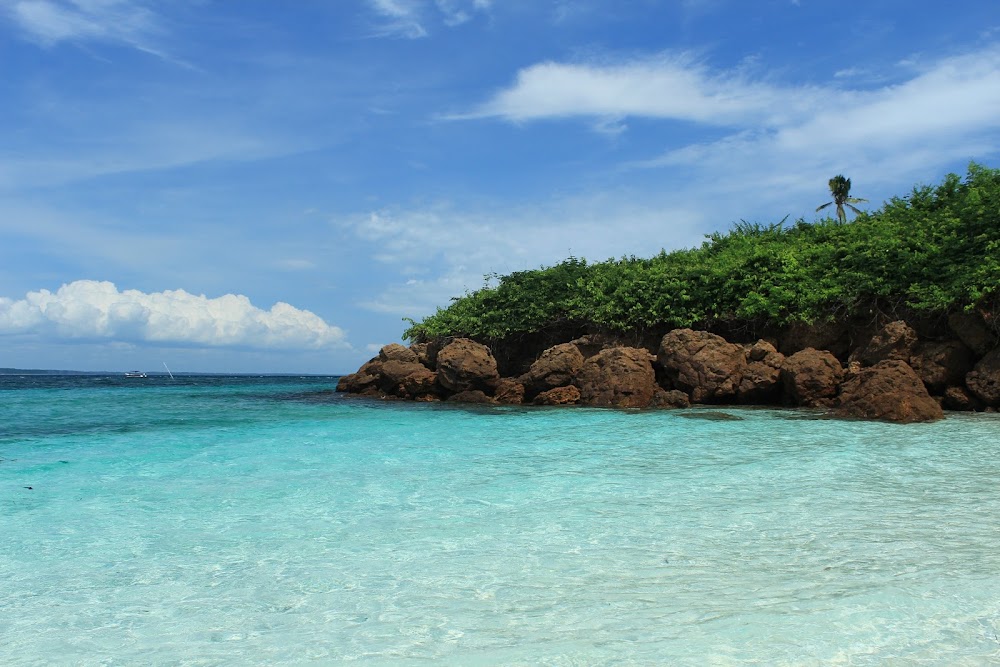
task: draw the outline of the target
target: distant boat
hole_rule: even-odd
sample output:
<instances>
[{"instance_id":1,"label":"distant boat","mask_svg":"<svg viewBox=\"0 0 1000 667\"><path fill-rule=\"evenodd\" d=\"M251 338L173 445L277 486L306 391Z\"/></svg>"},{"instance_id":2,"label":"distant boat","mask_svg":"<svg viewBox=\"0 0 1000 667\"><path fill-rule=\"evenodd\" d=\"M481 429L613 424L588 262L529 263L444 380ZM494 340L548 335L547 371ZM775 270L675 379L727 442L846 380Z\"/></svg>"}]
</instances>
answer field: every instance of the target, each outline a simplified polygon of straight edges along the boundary
<instances>
[{"instance_id":1,"label":"distant boat","mask_svg":"<svg viewBox=\"0 0 1000 667\"><path fill-rule=\"evenodd\" d=\"M147 378L147 374L144 372L138 371L132 370L134 371L129 371L124 374L124 378Z\"/></svg>"}]
</instances>

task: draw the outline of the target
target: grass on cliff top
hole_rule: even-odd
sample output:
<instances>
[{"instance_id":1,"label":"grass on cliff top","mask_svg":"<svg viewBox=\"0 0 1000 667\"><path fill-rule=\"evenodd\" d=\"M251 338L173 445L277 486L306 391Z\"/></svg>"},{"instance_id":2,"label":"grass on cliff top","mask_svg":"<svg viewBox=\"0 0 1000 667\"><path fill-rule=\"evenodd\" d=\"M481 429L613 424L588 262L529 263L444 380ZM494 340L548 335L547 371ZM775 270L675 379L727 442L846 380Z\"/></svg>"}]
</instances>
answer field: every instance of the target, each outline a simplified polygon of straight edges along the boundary
<instances>
[{"instance_id":1,"label":"grass on cliff top","mask_svg":"<svg viewBox=\"0 0 1000 667\"><path fill-rule=\"evenodd\" d=\"M830 218L811 225L801 219L792 225L739 223L727 233L714 233L698 248L662 252L651 258L629 257L597 263L571 257L555 266L494 277L498 283L453 299L452 304L419 322L411 321L403 337L416 342L446 336L465 336L488 342L558 327L586 327L599 330L629 332L681 327L712 328L743 323L753 328L825 321L859 315L875 308L886 314L938 315L979 305L994 311L1000 285L1000 171L972 163L965 178L949 174L940 185L916 187L909 196L892 198L877 211L862 214L846 225Z\"/></svg>"}]
</instances>

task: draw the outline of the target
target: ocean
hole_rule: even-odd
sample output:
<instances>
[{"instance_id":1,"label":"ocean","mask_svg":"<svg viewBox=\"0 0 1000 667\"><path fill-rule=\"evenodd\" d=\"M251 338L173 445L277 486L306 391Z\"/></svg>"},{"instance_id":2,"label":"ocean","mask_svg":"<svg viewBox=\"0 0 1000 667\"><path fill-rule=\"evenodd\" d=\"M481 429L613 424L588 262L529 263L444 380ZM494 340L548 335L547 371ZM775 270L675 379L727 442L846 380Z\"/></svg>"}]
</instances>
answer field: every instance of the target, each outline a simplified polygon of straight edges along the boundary
<instances>
[{"instance_id":1,"label":"ocean","mask_svg":"<svg viewBox=\"0 0 1000 667\"><path fill-rule=\"evenodd\" d=\"M820 411L718 407L671 411L624 411L581 408L486 407L373 401L336 395L334 377L202 377L0 376L0 665L983 665L1000 663L1000 414L951 414L937 424L899 425L830 419Z\"/></svg>"}]
</instances>

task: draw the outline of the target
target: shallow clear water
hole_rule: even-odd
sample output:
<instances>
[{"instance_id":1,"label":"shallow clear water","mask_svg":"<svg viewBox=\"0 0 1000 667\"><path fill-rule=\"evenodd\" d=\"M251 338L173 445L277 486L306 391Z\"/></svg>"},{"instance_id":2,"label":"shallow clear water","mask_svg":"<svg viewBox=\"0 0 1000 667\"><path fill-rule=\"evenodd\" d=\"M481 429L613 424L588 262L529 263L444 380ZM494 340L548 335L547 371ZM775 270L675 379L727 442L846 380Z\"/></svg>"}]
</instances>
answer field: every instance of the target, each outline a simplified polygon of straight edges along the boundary
<instances>
[{"instance_id":1,"label":"shallow clear water","mask_svg":"<svg viewBox=\"0 0 1000 667\"><path fill-rule=\"evenodd\" d=\"M0 664L224 664L699 665L710 664L979 665L1000 663L1000 421L996 415L953 415L935 424L906 426L830 420L815 412L724 409L648 412L571 409L483 408L372 402L332 394L332 378L32 378L0 377Z\"/></svg>"}]
</instances>

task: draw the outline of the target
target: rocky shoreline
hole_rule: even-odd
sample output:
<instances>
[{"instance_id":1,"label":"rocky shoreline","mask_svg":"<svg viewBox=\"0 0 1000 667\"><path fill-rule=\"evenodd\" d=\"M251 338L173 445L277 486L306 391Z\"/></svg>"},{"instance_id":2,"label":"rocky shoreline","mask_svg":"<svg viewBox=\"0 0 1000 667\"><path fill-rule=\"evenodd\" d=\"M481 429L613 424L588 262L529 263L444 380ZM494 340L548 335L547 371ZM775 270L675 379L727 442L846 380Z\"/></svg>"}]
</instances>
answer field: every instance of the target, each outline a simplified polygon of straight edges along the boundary
<instances>
[{"instance_id":1,"label":"rocky shoreline","mask_svg":"<svg viewBox=\"0 0 1000 667\"><path fill-rule=\"evenodd\" d=\"M958 314L949 319L948 336L921 337L915 328L901 319L882 325L855 346L843 345L843 337L833 337L827 350L814 343L822 338L819 330L744 343L731 342L716 333L678 328L663 335L655 349L627 345L611 336L589 335L553 345L508 365L520 371L502 378L493 350L468 338L386 346L356 372L341 378L336 391L377 398L493 404L578 405L623 408L681 408L696 404L721 405L759 405L824 408L838 416L908 423L942 419L944 410L993 411L1000 407L1000 348L994 332L979 315Z\"/></svg>"}]
</instances>

